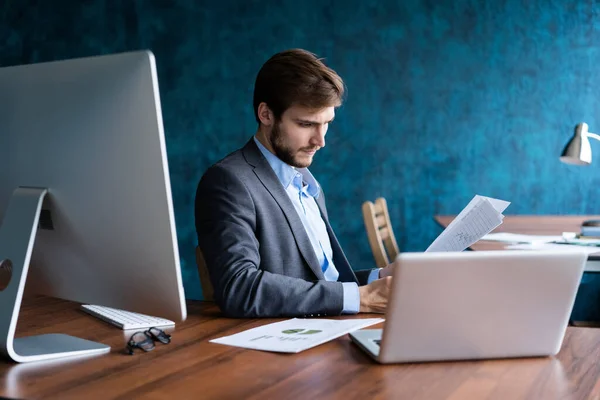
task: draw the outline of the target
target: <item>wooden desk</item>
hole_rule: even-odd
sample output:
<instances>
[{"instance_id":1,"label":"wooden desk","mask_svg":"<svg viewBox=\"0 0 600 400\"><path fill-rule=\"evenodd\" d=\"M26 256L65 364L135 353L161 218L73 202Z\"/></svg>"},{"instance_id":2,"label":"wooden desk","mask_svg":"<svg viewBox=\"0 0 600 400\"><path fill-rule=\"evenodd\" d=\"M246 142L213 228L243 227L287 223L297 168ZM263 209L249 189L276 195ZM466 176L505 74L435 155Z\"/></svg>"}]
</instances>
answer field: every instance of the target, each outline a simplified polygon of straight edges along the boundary
<instances>
[{"instance_id":1,"label":"wooden desk","mask_svg":"<svg viewBox=\"0 0 600 400\"><path fill-rule=\"evenodd\" d=\"M493 232L506 232L522 234L543 235L560 235L564 232L579 232L582 221L590 219L600 219L599 215L577 216L515 216L507 215L500 226L496 228ZM499 250L504 248L505 244L497 242L485 241L480 241L469 247L474 250ZM434 216L435 221L443 228L449 225L455 216L444 215Z\"/></svg>"},{"instance_id":2,"label":"wooden desk","mask_svg":"<svg viewBox=\"0 0 600 400\"><path fill-rule=\"evenodd\" d=\"M109 344L113 347L111 354L90 358L44 364L12 364L5 361L0 366L2 377L0 396L26 398L94 399L129 398L153 399L180 398L225 399L320 398L441 399L560 399L600 398L600 330L569 327L562 349L557 357L469 362L431 363L383 366L375 363L351 342L347 336L295 355L287 355L255 351L209 343L209 339L231 334L275 320L239 320L223 318L213 304L199 302L189 302L189 319L175 328L171 345L157 344L155 351L128 356L122 352L129 335L80 311L75 303L43 297L25 299L17 336L56 332L66 333Z\"/></svg>"}]
</instances>

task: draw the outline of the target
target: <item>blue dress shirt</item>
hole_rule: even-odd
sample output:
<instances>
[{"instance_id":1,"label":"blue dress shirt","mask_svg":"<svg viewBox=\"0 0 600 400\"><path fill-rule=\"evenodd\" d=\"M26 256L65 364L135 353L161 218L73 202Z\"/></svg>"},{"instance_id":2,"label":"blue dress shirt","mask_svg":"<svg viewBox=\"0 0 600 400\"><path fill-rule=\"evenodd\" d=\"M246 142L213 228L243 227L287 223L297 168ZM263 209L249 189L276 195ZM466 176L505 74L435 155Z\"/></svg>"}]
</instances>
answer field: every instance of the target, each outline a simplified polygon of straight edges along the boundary
<instances>
[{"instance_id":1,"label":"blue dress shirt","mask_svg":"<svg viewBox=\"0 0 600 400\"><path fill-rule=\"evenodd\" d=\"M325 224L321 216L320 211L315 200L320 192L320 186L307 168L295 168L283 162L266 148L254 136L254 140L261 152L265 157L283 186L299 216L306 231L325 277L326 281L337 281L339 274L333 262L332 248ZM360 306L360 296L357 283L351 282L343 282L343 314L358 313ZM378 278L379 269L372 269L368 279L369 283Z\"/></svg>"}]
</instances>

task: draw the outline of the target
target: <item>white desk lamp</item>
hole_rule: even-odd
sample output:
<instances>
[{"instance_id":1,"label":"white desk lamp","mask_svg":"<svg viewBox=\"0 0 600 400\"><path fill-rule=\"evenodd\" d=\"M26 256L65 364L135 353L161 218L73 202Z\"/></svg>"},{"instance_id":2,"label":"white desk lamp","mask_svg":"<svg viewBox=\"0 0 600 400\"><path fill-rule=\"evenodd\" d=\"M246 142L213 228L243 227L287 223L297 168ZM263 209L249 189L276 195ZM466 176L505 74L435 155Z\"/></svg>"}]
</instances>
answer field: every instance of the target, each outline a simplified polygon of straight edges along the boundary
<instances>
[{"instance_id":1,"label":"white desk lamp","mask_svg":"<svg viewBox=\"0 0 600 400\"><path fill-rule=\"evenodd\" d=\"M592 133L588 131L588 125L585 123L579 123L575 128L574 135L567 145L565 147L560 158L560 160L564 163L576 165L590 165L592 161L592 153L589 138L600 140L600 135ZM590 220L582 222L582 227L600 227L600 220ZM583 232L584 228L582 228L582 234Z\"/></svg>"},{"instance_id":2,"label":"white desk lamp","mask_svg":"<svg viewBox=\"0 0 600 400\"><path fill-rule=\"evenodd\" d=\"M588 125L585 123L579 123L575 128L574 136L565 147L560 158L563 163L578 165L590 165L592 161L592 155L589 137L600 141L600 135L592 133L588 131Z\"/></svg>"}]
</instances>

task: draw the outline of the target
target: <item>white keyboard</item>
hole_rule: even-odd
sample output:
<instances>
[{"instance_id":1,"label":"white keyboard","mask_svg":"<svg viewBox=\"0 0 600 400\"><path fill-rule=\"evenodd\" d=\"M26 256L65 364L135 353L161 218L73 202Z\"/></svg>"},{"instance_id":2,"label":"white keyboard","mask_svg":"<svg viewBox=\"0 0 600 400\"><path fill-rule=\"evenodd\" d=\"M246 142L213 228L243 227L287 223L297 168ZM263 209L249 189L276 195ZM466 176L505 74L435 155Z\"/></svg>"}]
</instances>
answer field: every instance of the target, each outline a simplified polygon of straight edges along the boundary
<instances>
[{"instance_id":1,"label":"white keyboard","mask_svg":"<svg viewBox=\"0 0 600 400\"><path fill-rule=\"evenodd\" d=\"M165 319L108 307L95 305L87 305L85 304L80 306L82 310L100 319L110 323L124 330L135 329L146 329L152 327L163 327L174 326L175 322Z\"/></svg>"}]
</instances>

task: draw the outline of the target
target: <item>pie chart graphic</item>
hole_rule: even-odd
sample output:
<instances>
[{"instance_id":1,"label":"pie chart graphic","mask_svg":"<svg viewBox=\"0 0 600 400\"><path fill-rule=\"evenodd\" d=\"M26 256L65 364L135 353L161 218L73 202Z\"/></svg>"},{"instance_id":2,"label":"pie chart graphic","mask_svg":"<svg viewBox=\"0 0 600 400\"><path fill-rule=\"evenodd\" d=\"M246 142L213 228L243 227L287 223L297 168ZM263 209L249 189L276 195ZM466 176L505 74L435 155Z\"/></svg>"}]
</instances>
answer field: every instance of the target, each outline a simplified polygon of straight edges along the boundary
<instances>
[{"instance_id":1,"label":"pie chart graphic","mask_svg":"<svg viewBox=\"0 0 600 400\"><path fill-rule=\"evenodd\" d=\"M296 329L291 329L283 330L282 333L290 335L296 334L303 335L307 335L314 334L322 332L322 330L308 329L302 328L298 328Z\"/></svg>"}]
</instances>

